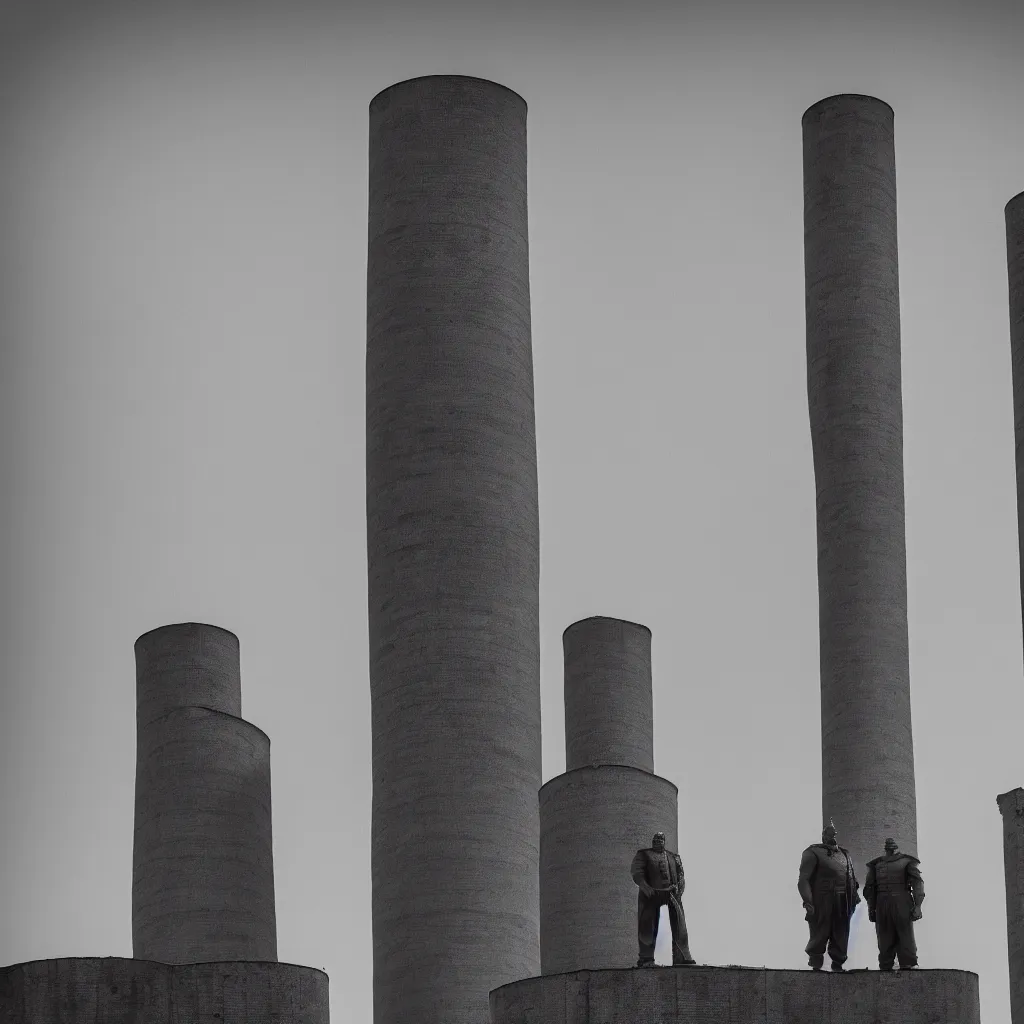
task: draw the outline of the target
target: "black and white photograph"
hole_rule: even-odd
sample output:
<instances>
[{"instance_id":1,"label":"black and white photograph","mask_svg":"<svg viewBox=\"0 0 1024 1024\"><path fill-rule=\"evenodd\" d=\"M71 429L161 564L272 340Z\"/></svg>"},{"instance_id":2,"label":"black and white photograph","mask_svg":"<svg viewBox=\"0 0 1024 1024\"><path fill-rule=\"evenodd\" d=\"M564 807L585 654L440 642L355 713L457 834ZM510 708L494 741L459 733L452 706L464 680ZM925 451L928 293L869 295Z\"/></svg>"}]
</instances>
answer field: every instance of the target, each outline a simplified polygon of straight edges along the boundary
<instances>
[{"instance_id":1,"label":"black and white photograph","mask_svg":"<svg viewBox=\"0 0 1024 1024\"><path fill-rule=\"evenodd\" d=\"M1024 5L1017 0L709 0L605 4L570 0L6 0L0 21L0 1024L1024 1024Z\"/></svg>"}]
</instances>

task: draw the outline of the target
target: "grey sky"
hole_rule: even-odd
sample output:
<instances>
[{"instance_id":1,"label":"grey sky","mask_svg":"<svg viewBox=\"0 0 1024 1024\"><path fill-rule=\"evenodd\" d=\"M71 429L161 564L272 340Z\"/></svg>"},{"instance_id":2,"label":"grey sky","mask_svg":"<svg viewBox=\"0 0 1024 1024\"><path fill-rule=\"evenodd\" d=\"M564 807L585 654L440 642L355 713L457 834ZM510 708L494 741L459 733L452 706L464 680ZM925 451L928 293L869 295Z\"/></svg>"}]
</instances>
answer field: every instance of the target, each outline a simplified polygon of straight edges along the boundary
<instances>
[{"instance_id":1,"label":"grey sky","mask_svg":"<svg viewBox=\"0 0 1024 1024\"><path fill-rule=\"evenodd\" d=\"M0 964L60 956L130 956L135 637L164 622L207 620L241 637L243 716L271 735L279 958L329 971L335 1019L370 1019L369 712L365 592L364 399L367 103L381 87L427 72L490 77L529 101L531 260L541 514L544 780L564 770L560 633L571 621L597 613L643 622L653 629L656 770L680 786L680 840L692 950L700 962L803 967L806 928L795 887L800 850L821 834L814 491L805 395L800 114L835 91L870 92L895 107L899 198L910 633L920 851L928 895L918 933L922 965L977 970L986 1024L1009 1022L999 794L1024 782L1018 724L1024 711L1003 204L1024 186L1022 19L1009 4L942 5L709 3L704 13L469 5L429 15L381 3L342 13L292 2L242 18L230 8L96 5L91 17L48 4L13 6L0 87L0 565L6 596L0 651ZM858 911L850 967L875 964L872 930Z\"/></svg>"}]
</instances>

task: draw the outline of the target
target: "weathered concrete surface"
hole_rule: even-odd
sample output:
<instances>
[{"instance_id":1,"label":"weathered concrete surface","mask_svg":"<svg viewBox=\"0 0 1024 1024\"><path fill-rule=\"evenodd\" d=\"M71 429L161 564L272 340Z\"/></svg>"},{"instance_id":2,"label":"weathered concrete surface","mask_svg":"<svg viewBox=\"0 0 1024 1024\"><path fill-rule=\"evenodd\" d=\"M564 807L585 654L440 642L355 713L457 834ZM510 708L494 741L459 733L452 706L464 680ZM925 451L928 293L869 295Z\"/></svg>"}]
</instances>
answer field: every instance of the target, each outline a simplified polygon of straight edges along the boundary
<instances>
[{"instance_id":1,"label":"weathered concrete surface","mask_svg":"<svg viewBox=\"0 0 1024 1024\"><path fill-rule=\"evenodd\" d=\"M180 964L201 961L276 960L276 920L272 853L270 743L263 731L241 719L239 640L232 632L199 622L163 626L139 637L135 645L137 680L137 753L132 898L133 952L138 959Z\"/></svg>"},{"instance_id":2,"label":"weathered concrete surface","mask_svg":"<svg viewBox=\"0 0 1024 1024\"><path fill-rule=\"evenodd\" d=\"M651 632L648 627L619 619L597 616L575 622L563 632L566 771L597 764L628 765L653 773L653 711L651 657Z\"/></svg>"},{"instance_id":3,"label":"weathered concrete surface","mask_svg":"<svg viewBox=\"0 0 1024 1024\"><path fill-rule=\"evenodd\" d=\"M667 848L678 852L677 789L670 781L632 767L607 765L577 769L552 779L540 791L541 849L540 861L541 969L544 974L584 968L623 967L635 964L638 956L637 927L638 890L629 873L637 849L650 846L655 831L665 832ZM695 937L691 947L699 951L699 936Z\"/></svg>"},{"instance_id":4,"label":"weathered concrete surface","mask_svg":"<svg viewBox=\"0 0 1024 1024\"><path fill-rule=\"evenodd\" d=\"M177 964L216 960L275 960L277 956L271 813L270 741L264 732L244 720L210 709L190 707L173 710L140 730L137 762L132 904L133 951L138 958Z\"/></svg>"},{"instance_id":5,"label":"weathered concrete surface","mask_svg":"<svg viewBox=\"0 0 1024 1024\"><path fill-rule=\"evenodd\" d=\"M1004 210L1006 234L1012 378L1014 412L1019 550L1024 552L1024 193L1019 193L1007 203ZM1024 560L1020 565L1022 607L1024 611Z\"/></svg>"},{"instance_id":6,"label":"weathered concrete surface","mask_svg":"<svg viewBox=\"0 0 1024 1024\"><path fill-rule=\"evenodd\" d=\"M373 98L369 111L369 229L367 295L367 520L373 797L371 851L375 1024L486 1024L490 988L539 971L538 792L541 781L538 504L528 258L526 104L517 94L491 82L456 76L434 76L398 83Z\"/></svg>"},{"instance_id":7,"label":"weathered concrete surface","mask_svg":"<svg viewBox=\"0 0 1024 1024\"><path fill-rule=\"evenodd\" d=\"M1024 789L1018 788L996 797L1003 824L1003 844L1011 1019L1016 1024L1024 1023Z\"/></svg>"},{"instance_id":8,"label":"weathered concrete surface","mask_svg":"<svg viewBox=\"0 0 1024 1024\"><path fill-rule=\"evenodd\" d=\"M840 973L730 967L667 967L663 968L588 971L539 977L510 984L491 992L492 1024L980 1024L978 977L973 973L955 970L917 970L902 972L855 971Z\"/></svg>"},{"instance_id":9,"label":"weathered concrete surface","mask_svg":"<svg viewBox=\"0 0 1024 1024\"><path fill-rule=\"evenodd\" d=\"M105 958L65 958L35 961L0 968L0 1023L7 1024L176 1024L329 1024L328 977L320 970L283 963L222 962L174 966L150 961L109 957Z\"/></svg>"},{"instance_id":10,"label":"weathered concrete surface","mask_svg":"<svg viewBox=\"0 0 1024 1024\"><path fill-rule=\"evenodd\" d=\"M896 188L892 108L868 96L840 95L817 102L803 116L807 379L817 507L822 746L822 819L834 818L841 844L850 849L862 885L868 859L882 854L885 837L893 836L905 852L917 855L916 808L908 649Z\"/></svg>"},{"instance_id":11,"label":"weathered concrete surface","mask_svg":"<svg viewBox=\"0 0 1024 1024\"><path fill-rule=\"evenodd\" d=\"M237 717L241 717L241 690L239 641L234 633L216 626L198 623L182 623L163 626L143 634L135 642L137 721L138 728L178 707L200 706L218 710Z\"/></svg>"}]
</instances>

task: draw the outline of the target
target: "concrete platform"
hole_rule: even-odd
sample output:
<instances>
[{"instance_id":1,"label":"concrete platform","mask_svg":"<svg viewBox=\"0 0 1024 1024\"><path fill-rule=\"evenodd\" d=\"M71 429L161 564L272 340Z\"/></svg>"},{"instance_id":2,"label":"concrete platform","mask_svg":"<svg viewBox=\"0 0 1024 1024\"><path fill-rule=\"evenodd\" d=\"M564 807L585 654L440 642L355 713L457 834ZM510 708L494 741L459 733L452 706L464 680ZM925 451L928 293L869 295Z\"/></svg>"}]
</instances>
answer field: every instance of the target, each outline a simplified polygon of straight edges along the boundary
<instances>
[{"instance_id":1,"label":"concrete platform","mask_svg":"<svg viewBox=\"0 0 1024 1024\"><path fill-rule=\"evenodd\" d=\"M736 967L697 966L693 967L621 968L546 975L508 984L490 992L491 1024L981 1024L977 974L944 969L919 969L905 972L853 971L840 973Z\"/></svg>"},{"instance_id":2,"label":"concrete platform","mask_svg":"<svg viewBox=\"0 0 1024 1024\"><path fill-rule=\"evenodd\" d=\"M0 1024L178 1024L329 1024L328 976L318 969L275 962L220 962L174 965L142 960L111 958L65 958L33 961L0 968Z\"/></svg>"}]
</instances>

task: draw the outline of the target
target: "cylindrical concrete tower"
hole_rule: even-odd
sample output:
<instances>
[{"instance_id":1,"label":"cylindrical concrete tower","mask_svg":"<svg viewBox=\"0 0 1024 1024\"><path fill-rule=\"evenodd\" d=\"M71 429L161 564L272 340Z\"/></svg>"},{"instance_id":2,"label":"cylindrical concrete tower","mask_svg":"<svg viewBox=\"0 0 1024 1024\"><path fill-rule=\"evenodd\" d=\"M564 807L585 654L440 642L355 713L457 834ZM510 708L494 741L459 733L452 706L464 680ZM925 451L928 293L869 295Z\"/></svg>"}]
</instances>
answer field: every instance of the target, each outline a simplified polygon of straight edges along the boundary
<instances>
[{"instance_id":1,"label":"cylindrical concrete tower","mask_svg":"<svg viewBox=\"0 0 1024 1024\"><path fill-rule=\"evenodd\" d=\"M893 836L905 852L917 854L916 806L909 675L902 432L901 364L893 110L878 98L841 94L815 103L803 116L807 379L817 507L822 746L822 820L834 819L842 845L849 847L862 885L868 859L882 854L885 837Z\"/></svg>"},{"instance_id":2,"label":"cylindrical concrete tower","mask_svg":"<svg viewBox=\"0 0 1024 1024\"><path fill-rule=\"evenodd\" d=\"M1014 412L1019 550L1024 553L1024 193L1019 193L1006 204L1005 211L1012 376ZM1022 605L1024 611L1024 560L1020 562Z\"/></svg>"},{"instance_id":3,"label":"cylindrical concrete tower","mask_svg":"<svg viewBox=\"0 0 1024 1024\"><path fill-rule=\"evenodd\" d=\"M637 888L629 873L635 851L650 844L654 833L664 831L668 849L677 851L677 787L653 773L653 705L651 667L651 631L644 625L601 616L580 620L564 630L566 773L549 781L539 793L541 832L540 883L541 973L630 966L637 960Z\"/></svg>"},{"instance_id":4,"label":"cylindrical concrete tower","mask_svg":"<svg viewBox=\"0 0 1024 1024\"><path fill-rule=\"evenodd\" d=\"M490 989L539 972L538 791L541 780L538 505L528 261L526 104L517 94L492 82L457 76L434 76L398 83L370 101L367 350L367 511L373 796L371 848L375 1024L487 1024Z\"/></svg>"},{"instance_id":5,"label":"cylindrical concrete tower","mask_svg":"<svg viewBox=\"0 0 1024 1024\"><path fill-rule=\"evenodd\" d=\"M187 623L162 627L143 635L136 643L137 685L137 757L132 904L133 955L137 959L176 964L218 961L277 961L271 815L270 743L264 732L240 718L239 647L235 635L211 625Z\"/></svg>"},{"instance_id":6,"label":"cylindrical concrete tower","mask_svg":"<svg viewBox=\"0 0 1024 1024\"><path fill-rule=\"evenodd\" d=\"M1017 788L997 797L997 804L1002 817L1009 974L1011 1017L1012 1024L1022 1024L1024 1020L1024 789Z\"/></svg>"},{"instance_id":7,"label":"cylindrical concrete tower","mask_svg":"<svg viewBox=\"0 0 1024 1024\"><path fill-rule=\"evenodd\" d=\"M563 632L566 771L587 765L608 764L632 766L653 773L653 708L651 662L651 632L646 626L607 617L591 617L574 623Z\"/></svg>"}]
</instances>

